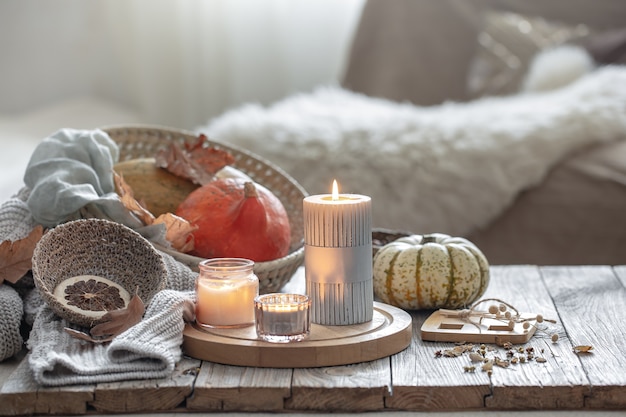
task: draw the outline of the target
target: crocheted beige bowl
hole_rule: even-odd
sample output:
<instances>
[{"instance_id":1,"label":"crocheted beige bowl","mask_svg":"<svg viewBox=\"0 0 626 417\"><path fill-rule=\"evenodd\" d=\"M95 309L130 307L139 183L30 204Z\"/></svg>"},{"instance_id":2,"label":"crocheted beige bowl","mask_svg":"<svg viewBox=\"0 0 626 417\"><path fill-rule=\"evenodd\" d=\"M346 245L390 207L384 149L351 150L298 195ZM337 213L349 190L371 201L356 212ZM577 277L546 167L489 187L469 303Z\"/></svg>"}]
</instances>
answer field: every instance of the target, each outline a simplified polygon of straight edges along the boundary
<instances>
[{"instance_id":1,"label":"crocheted beige bowl","mask_svg":"<svg viewBox=\"0 0 626 417\"><path fill-rule=\"evenodd\" d=\"M40 291L45 301L54 312L71 323L87 327L97 324L108 310L124 307L136 291L146 306L157 292L165 288L167 277L167 271L161 255L148 241L136 232L121 224L101 219L84 219L66 223L58 226L44 234L34 250L32 271L36 286Z\"/></svg>"}]
</instances>

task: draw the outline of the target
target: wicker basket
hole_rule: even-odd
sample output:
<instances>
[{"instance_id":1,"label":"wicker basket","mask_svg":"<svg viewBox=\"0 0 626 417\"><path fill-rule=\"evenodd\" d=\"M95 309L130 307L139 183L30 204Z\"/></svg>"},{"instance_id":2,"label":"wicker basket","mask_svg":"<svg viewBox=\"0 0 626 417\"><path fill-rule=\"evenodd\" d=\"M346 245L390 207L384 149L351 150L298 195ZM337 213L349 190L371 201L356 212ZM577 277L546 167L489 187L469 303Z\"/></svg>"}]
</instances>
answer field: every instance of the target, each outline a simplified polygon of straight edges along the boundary
<instances>
[{"instance_id":1,"label":"wicker basket","mask_svg":"<svg viewBox=\"0 0 626 417\"><path fill-rule=\"evenodd\" d=\"M404 231L394 230L382 228L374 228L372 231L372 243L373 255L375 255L383 246L396 240L403 237L409 237L412 233Z\"/></svg>"},{"instance_id":2,"label":"wicker basket","mask_svg":"<svg viewBox=\"0 0 626 417\"><path fill-rule=\"evenodd\" d=\"M81 311L71 310L54 295L55 288L66 279L84 275L93 275L107 279L119 285L130 294L137 292L143 302L147 305L156 293L165 288L167 281L167 271L162 256L144 237L122 224L108 220L91 218L67 222L56 227L44 234L34 250L32 261L33 279L43 298L53 311L71 323L89 327L97 323L105 311L96 312L97 317L86 315Z\"/></svg>"},{"instance_id":3,"label":"wicker basket","mask_svg":"<svg viewBox=\"0 0 626 417\"><path fill-rule=\"evenodd\" d=\"M249 175L253 180L271 190L282 202L288 214L291 227L291 241L289 254L284 257L271 261L255 263L254 270L260 281L260 293L278 292L292 276L304 260L302 200L308 194L291 176L270 162L242 149L211 140L207 143L216 148L227 151L232 154L235 159L233 166ZM168 146L172 143L189 143L197 141L197 135L192 132L156 126L114 126L102 128L118 144L120 152L120 161L146 157L154 157L157 151ZM197 271L199 262L204 259L172 251L164 250L193 269Z\"/></svg>"}]
</instances>

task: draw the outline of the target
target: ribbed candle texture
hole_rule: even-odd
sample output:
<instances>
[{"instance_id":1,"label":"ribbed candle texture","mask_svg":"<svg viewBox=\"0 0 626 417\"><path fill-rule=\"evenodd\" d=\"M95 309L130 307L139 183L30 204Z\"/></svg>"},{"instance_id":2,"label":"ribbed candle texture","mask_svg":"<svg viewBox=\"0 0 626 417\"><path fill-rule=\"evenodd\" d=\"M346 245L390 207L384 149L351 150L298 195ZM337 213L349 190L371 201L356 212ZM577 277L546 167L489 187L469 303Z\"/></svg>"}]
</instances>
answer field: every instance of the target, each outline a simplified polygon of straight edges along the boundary
<instances>
[{"instance_id":1,"label":"ribbed candle texture","mask_svg":"<svg viewBox=\"0 0 626 417\"><path fill-rule=\"evenodd\" d=\"M353 194L341 194L335 201L330 194L305 197L303 204L306 290L311 300L311 322L324 325L346 325L363 323L371 320L373 315L372 251L371 216L371 197Z\"/></svg>"}]
</instances>

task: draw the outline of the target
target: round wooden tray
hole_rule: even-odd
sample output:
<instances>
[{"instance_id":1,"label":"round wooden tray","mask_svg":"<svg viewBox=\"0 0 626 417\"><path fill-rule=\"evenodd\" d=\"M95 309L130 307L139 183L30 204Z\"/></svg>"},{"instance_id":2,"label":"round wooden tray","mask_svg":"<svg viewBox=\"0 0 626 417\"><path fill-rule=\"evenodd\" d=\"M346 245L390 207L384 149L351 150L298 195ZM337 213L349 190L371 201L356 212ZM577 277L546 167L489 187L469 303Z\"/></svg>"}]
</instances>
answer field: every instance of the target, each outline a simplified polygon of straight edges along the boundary
<instances>
[{"instance_id":1,"label":"round wooden tray","mask_svg":"<svg viewBox=\"0 0 626 417\"><path fill-rule=\"evenodd\" d=\"M373 320L364 324L341 326L323 326L312 323L310 337L301 342L283 343L274 343L263 341L257 338L254 326L238 329L219 329L203 330L188 323L184 331L183 350L186 355L196 358L222 364L257 367L290 368L316 367L342 365L374 360L394 354L404 349L410 344L412 333L411 316L403 310L386 304L375 302Z\"/></svg>"}]
</instances>

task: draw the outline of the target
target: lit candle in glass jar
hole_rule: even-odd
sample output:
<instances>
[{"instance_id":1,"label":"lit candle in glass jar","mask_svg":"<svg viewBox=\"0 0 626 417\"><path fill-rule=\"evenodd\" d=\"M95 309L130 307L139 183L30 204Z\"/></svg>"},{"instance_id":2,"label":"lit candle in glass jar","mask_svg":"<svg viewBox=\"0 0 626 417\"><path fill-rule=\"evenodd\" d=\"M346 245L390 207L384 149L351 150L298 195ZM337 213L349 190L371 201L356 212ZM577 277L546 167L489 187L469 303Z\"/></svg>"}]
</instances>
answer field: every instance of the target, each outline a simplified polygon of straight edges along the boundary
<instances>
[{"instance_id":1,"label":"lit candle in glass jar","mask_svg":"<svg viewBox=\"0 0 626 417\"><path fill-rule=\"evenodd\" d=\"M196 282L197 301L196 306L196 321L200 326L215 327L242 327L254 324L254 299L259 293L259 281L253 271L254 262L246 259L232 258L214 258L199 263L200 273Z\"/></svg>"},{"instance_id":2,"label":"lit candle in glass jar","mask_svg":"<svg viewBox=\"0 0 626 417\"><path fill-rule=\"evenodd\" d=\"M291 342L304 340L310 334L310 301L308 296L299 294L286 294L274 293L270 294L259 295L255 300L255 312L256 330L258 337L264 340L272 342Z\"/></svg>"},{"instance_id":3,"label":"lit candle in glass jar","mask_svg":"<svg viewBox=\"0 0 626 417\"><path fill-rule=\"evenodd\" d=\"M366 322L371 320L373 316L372 247L371 218L371 197L354 194L339 194L336 181L334 180L332 194L317 195L306 197L303 203L304 226L306 291L311 299L312 307L312 322L325 325L346 325Z\"/></svg>"}]
</instances>

